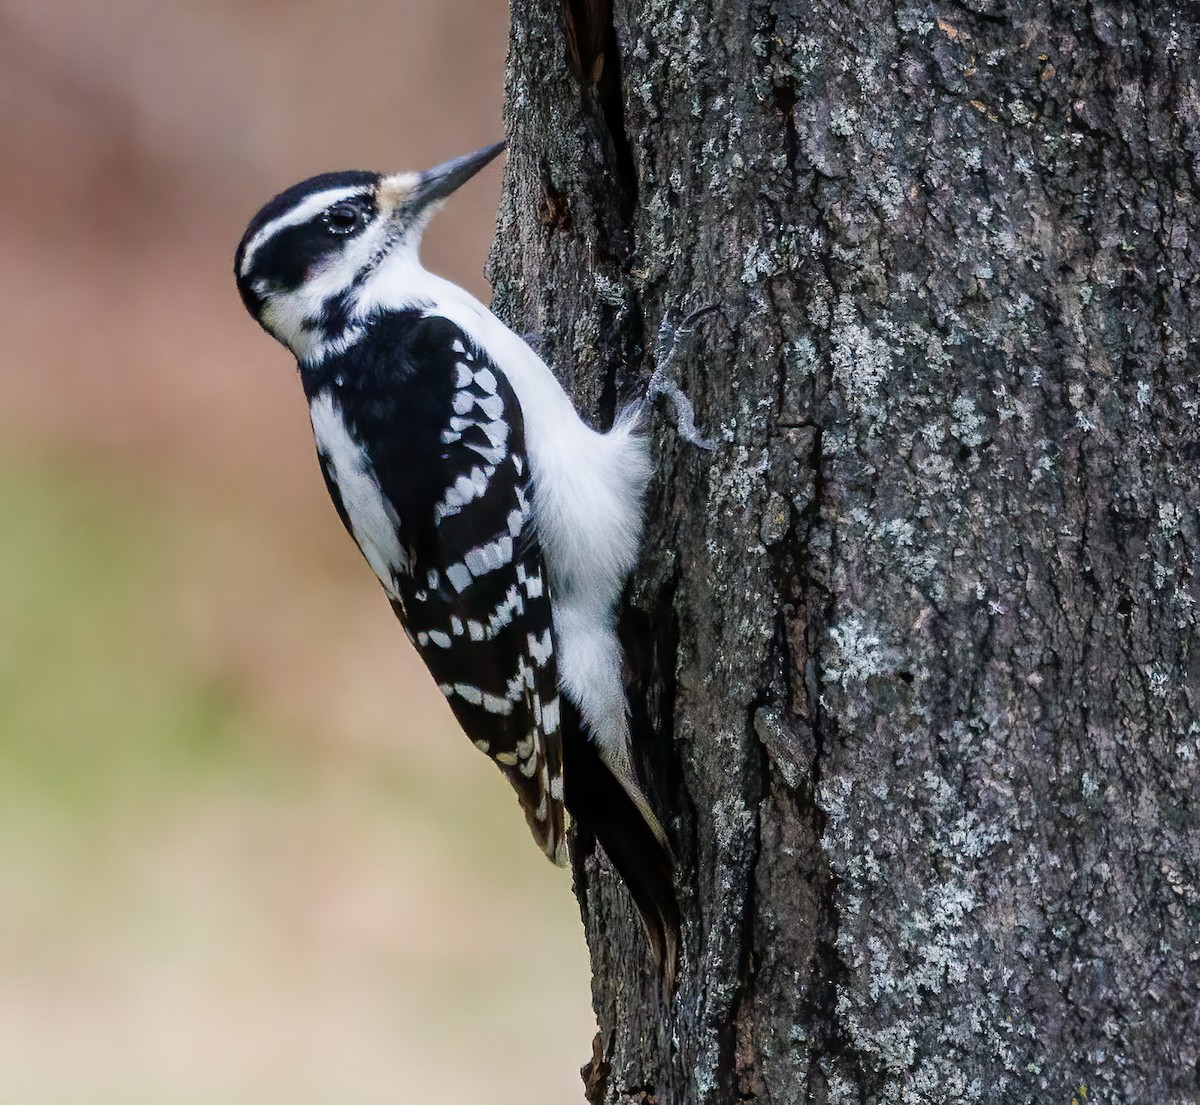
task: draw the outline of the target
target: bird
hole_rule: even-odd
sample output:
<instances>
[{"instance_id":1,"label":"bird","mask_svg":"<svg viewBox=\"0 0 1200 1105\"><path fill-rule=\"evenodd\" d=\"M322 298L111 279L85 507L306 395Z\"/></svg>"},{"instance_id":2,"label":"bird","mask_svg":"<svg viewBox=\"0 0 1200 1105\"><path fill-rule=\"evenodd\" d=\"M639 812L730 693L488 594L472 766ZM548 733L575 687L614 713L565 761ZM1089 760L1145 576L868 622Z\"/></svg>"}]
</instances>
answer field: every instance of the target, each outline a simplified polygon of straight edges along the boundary
<instances>
[{"instance_id":1,"label":"bird","mask_svg":"<svg viewBox=\"0 0 1200 1105\"><path fill-rule=\"evenodd\" d=\"M321 472L334 506L467 737L492 759L515 790L531 833L551 861L566 864L570 838L598 842L632 896L662 980L673 987L680 924L673 851L633 767L630 714L617 621L620 597L640 555L644 500L652 468L641 405L628 406L605 433L588 426L542 357L471 294L422 267L418 250L427 223L448 197L503 152L503 141L421 172L340 171L313 176L276 195L252 218L236 250L233 273L249 315L294 355L308 405Z\"/></svg>"}]
</instances>

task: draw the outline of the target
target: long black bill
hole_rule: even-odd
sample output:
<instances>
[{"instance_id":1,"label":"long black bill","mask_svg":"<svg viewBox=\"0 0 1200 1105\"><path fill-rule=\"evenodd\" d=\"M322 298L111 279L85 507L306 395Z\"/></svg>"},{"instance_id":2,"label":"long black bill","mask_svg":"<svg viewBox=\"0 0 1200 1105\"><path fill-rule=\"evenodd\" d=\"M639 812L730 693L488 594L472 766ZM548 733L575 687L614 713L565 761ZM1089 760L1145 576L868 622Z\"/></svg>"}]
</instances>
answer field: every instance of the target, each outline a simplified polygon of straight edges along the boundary
<instances>
[{"instance_id":1,"label":"long black bill","mask_svg":"<svg viewBox=\"0 0 1200 1105\"><path fill-rule=\"evenodd\" d=\"M494 159L505 149L506 143L502 141L467 155L449 161L418 174L418 184L410 200L412 206L420 208L447 197Z\"/></svg>"}]
</instances>

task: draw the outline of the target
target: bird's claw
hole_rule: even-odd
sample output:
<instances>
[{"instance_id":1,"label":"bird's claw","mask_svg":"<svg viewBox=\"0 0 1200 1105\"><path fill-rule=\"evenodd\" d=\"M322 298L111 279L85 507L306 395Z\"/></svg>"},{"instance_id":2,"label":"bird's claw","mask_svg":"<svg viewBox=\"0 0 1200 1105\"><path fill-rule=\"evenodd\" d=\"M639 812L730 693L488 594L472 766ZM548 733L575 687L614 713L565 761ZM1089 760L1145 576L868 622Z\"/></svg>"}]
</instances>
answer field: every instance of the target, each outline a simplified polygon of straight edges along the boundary
<instances>
[{"instance_id":1,"label":"bird's claw","mask_svg":"<svg viewBox=\"0 0 1200 1105\"><path fill-rule=\"evenodd\" d=\"M656 347L656 366L651 376L647 391L647 400L651 400L661 395L669 399L673 407L677 432L684 441L707 451L716 450L716 443L700 434L696 424L694 407L684 392L672 378L671 371L681 345L694 333L695 323L704 317L719 310L719 305L709 304L688 314L678 326L673 326L665 316L658 332Z\"/></svg>"}]
</instances>

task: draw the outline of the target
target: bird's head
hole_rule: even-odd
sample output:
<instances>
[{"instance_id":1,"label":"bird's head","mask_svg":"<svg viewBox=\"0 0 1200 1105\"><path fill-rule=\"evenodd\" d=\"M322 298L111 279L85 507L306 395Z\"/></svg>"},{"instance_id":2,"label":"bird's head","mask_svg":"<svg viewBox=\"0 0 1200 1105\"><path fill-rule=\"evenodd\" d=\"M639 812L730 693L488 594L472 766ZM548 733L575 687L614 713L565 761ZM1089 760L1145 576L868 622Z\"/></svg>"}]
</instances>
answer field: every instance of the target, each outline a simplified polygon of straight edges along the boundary
<instances>
[{"instance_id":1,"label":"bird's head","mask_svg":"<svg viewBox=\"0 0 1200 1105\"><path fill-rule=\"evenodd\" d=\"M370 300L370 285L388 276L401 277L406 268L419 272L418 249L422 232L439 203L497 156L505 146L499 143L425 171L390 175L359 171L322 174L291 187L266 204L251 221L237 249L234 266L239 291L250 315L303 361L336 342L353 324L361 303Z\"/></svg>"}]
</instances>

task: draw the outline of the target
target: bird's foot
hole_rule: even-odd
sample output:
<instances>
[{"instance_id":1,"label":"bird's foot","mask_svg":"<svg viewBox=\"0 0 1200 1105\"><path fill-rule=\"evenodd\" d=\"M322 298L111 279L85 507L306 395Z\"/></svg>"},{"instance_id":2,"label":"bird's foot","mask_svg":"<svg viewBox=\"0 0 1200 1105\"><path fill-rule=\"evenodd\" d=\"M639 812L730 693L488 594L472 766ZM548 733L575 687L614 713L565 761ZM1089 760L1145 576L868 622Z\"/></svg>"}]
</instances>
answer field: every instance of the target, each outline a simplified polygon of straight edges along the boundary
<instances>
[{"instance_id":1,"label":"bird's foot","mask_svg":"<svg viewBox=\"0 0 1200 1105\"><path fill-rule=\"evenodd\" d=\"M673 364L681 349L695 332L695 325L700 319L720 309L714 303L692 312L676 327L665 316L658 332L655 358L656 366L651 376L647 391L647 402L661 395L670 400L674 413L676 430L683 441L710 452L716 449L716 443L702 435L697 428L694 407L687 396L671 376Z\"/></svg>"}]
</instances>

